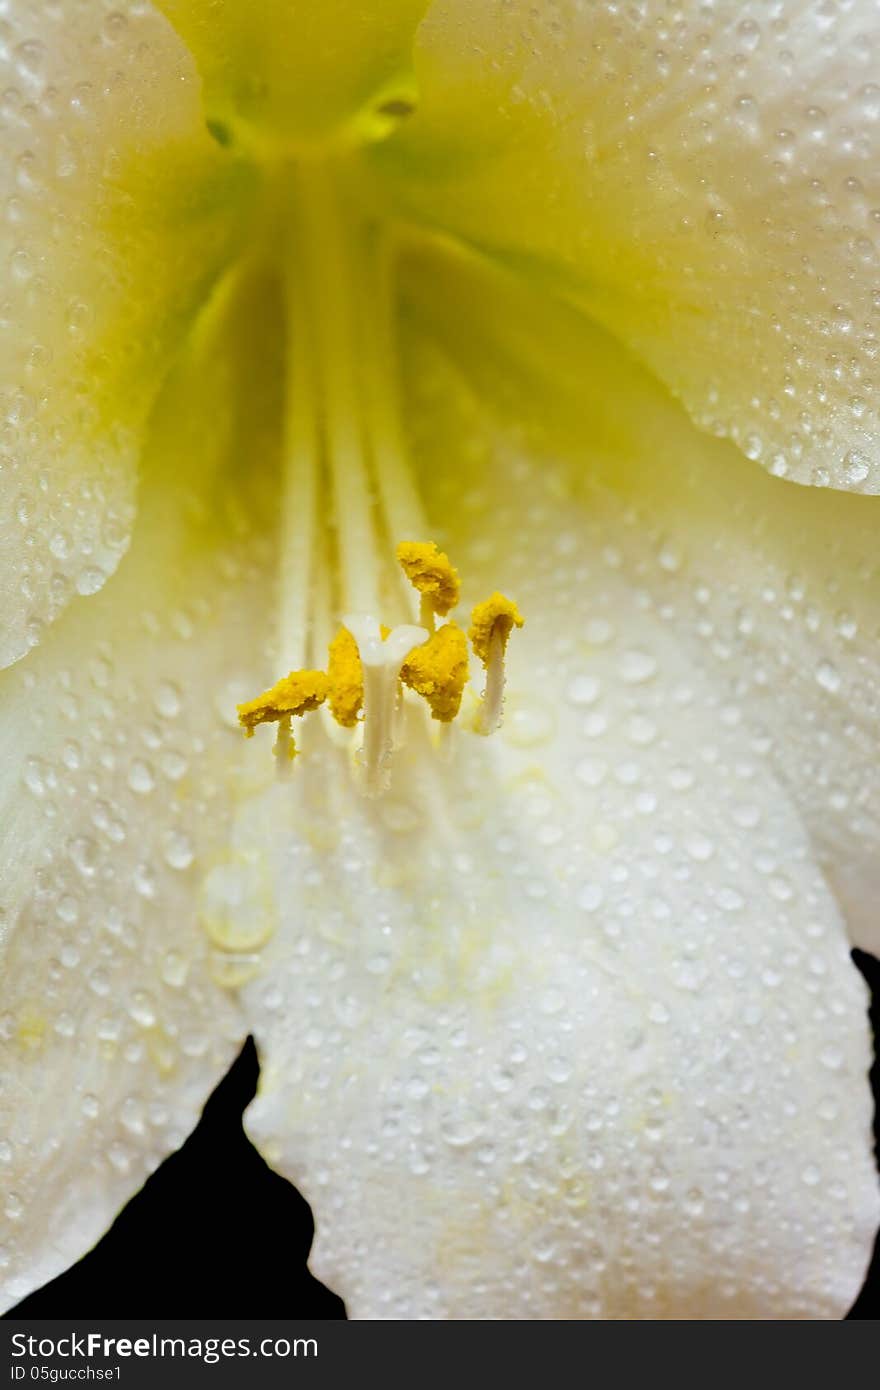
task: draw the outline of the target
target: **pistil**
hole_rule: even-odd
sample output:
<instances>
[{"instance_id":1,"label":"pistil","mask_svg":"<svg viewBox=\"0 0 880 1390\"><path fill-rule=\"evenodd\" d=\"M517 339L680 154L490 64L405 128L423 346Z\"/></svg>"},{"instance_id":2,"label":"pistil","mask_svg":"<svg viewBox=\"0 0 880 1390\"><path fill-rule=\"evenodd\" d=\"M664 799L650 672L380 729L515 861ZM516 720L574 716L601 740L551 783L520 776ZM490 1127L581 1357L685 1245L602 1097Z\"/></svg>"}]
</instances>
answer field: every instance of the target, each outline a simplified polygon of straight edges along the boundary
<instances>
[{"instance_id":1,"label":"pistil","mask_svg":"<svg viewBox=\"0 0 880 1390\"><path fill-rule=\"evenodd\" d=\"M363 674L364 733L361 754L365 793L373 798L387 789L389 764L394 744L394 726L401 668L411 651L423 643L429 634L424 629L408 624L400 625L383 636L378 621L370 616L350 615L344 619L344 626L353 636L358 648Z\"/></svg>"}]
</instances>

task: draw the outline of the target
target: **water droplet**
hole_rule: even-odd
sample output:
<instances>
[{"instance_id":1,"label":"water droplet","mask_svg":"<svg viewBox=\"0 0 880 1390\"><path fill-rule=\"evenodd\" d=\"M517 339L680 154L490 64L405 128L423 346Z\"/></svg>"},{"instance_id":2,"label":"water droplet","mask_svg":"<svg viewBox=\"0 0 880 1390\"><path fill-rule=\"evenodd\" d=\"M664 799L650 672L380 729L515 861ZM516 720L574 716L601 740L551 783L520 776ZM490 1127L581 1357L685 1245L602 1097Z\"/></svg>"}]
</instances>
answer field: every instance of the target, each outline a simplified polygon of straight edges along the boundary
<instances>
[{"instance_id":1,"label":"water droplet","mask_svg":"<svg viewBox=\"0 0 880 1390\"><path fill-rule=\"evenodd\" d=\"M545 743L552 737L555 729L555 721L550 709L538 705L530 707L520 706L505 716L503 729L506 740L516 747L529 748Z\"/></svg>"},{"instance_id":2,"label":"water droplet","mask_svg":"<svg viewBox=\"0 0 880 1390\"><path fill-rule=\"evenodd\" d=\"M542 1013L549 1017L560 1013L566 1008L566 1000L564 995L561 991L552 988L543 992L539 1000L539 1007Z\"/></svg>"},{"instance_id":3,"label":"water droplet","mask_svg":"<svg viewBox=\"0 0 880 1390\"><path fill-rule=\"evenodd\" d=\"M694 784L695 778L692 769L682 766L672 768L668 776L668 782L671 788L676 791L685 791L690 789Z\"/></svg>"},{"instance_id":4,"label":"water droplet","mask_svg":"<svg viewBox=\"0 0 880 1390\"><path fill-rule=\"evenodd\" d=\"M829 693L836 693L841 688L841 677L836 668L827 660L822 660L816 668L815 676L818 684Z\"/></svg>"},{"instance_id":5,"label":"water droplet","mask_svg":"<svg viewBox=\"0 0 880 1390\"><path fill-rule=\"evenodd\" d=\"M163 959L161 969L161 976L163 981L173 988L179 988L184 984L188 976L189 964L183 956L174 951L167 951Z\"/></svg>"},{"instance_id":6,"label":"water droplet","mask_svg":"<svg viewBox=\"0 0 880 1390\"><path fill-rule=\"evenodd\" d=\"M567 689L567 697L570 703L575 706L586 706L594 703L601 693L601 684L597 677L589 674L579 674L572 678Z\"/></svg>"},{"instance_id":7,"label":"water droplet","mask_svg":"<svg viewBox=\"0 0 880 1390\"><path fill-rule=\"evenodd\" d=\"M445 1142L455 1148L463 1148L471 1144L482 1134L484 1126L477 1112L465 1104L455 1107L450 1107L440 1118L440 1133Z\"/></svg>"},{"instance_id":8,"label":"water droplet","mask_svg":"<svg viewBox=\"0 0 880 1390\"><path fill-rule=\"evenodd\" d=\"M842 611L835 616L835 629L840 636L846 640L851 640L857 635L858 629L858 623L852 615L844 611Z\"/></svg>"},{"instance_id":9,"label":"water droplet","mask_svg":"<svg viewBox=\"0 0 880 1390\"><path fill-rule=\"evenodd\" d=\"M140 1135L145 1132L145 1117L142 1103L135 1097L127 1097L122 1103L119 1112L121 1122L124 1128L133 1134Z\"/></svg>"},{"instance_id":10,"label":"water droplet","mask_svg":"<svg viewBox=\"0 0 880 1390\"><path fill-rule=\"evenodd\" d=\"M844 478L847 485L854 488L862 484L868 477L870 473L870 464L868 458L858 450L851 450L846 455L844 461Z\"/></svg>"},{"instance_id":11,"label":"water droplet","mask_svg":"<svg viewBox=\"0 0 880 1390\"><path fill-rule=\"evenodd\" d=\"M575 777L586 786L593 788L599 787L607 775L608 767L604 761L596 759L584 758L575 767Z\"/></svg>"},{"instance_id":12,"label":"water droplet","mask_svg":"<svg viewBox=\"0 0 880 1390\"><path fill-rule=\"evenodd\" d=\"M184 870L192 864L194 857L194 851L192 843L188 835L181 831L176 830L165 833L163 846L163 856L167 865L176 870Z\"/></svg>"},{"instance_id":13,"label":"water droplet","mask_svg":"<svg viewBox=\"0 0 880 1390\"><path fill-rule=\"evenodd\" d=\"M600 885L594 883L590 883L583 886L578 895L577 901L579 907L588 912L594 912L601 906L604 900L604 892Z\"/></svg>"},{"instance_id":14,"label":"water droplet","mask_svg":"<svg viewBox=\"0 0 880 1390\"><path fill-rule=\"evenodd\" d=\"M178 781L184 776L188 769L188 760L183 754L175 750L171 749L162 753L159 759L159 765L163 775L171 781Z\"/></svg>"},{"instance_id":15,"label":"water droplet","mask_svg":"<svg viewBox=\"0 0 880 1390\"><path fill-rule=\"evenodd\" d=\"M156 1014L154 1002L151 996L145 990L136 990L131 996L128 1003L128 1011L131 1018L142 1027L152 1027L156 1021Z\"/></svg>"},{"instance_id":16,"label":"water droplet","mask_svg":"<svg viewBox=\"0 0 880 1390\"><path fill-rule=\"evenodd\" d=\"M116 42L120 40L125 33L127 26L127 20L125 15L119 12L111 12L105 19L103 27L104 38L109 42Z\"/></svg>"},{"instance_id":17,"label":"water droplet","mask_svg":"<svg viewBox=\"0 0 880 1390\"><path fill-rule=\"evenodd\" d=\"M650 1173L648 1181L651 1192L658 1195L664 1193L670 1187L670 1178L668 1173L662 1166L658 1165Z\"/></svg>"},{"instance_id":18,"label":"water droplet","mask_svg":"<svg viewBox=\"0 0 880 1390\"><path fill-rule=\"evenodd\" d=\"M126 1147L117 1141L115 1141L109 1145L107 1152L107 1156L112 1166L122 1173L128 1172L131 1164L131 1157Z\"/></svg>"},{"instance_id":19,"label":"water droplet","mask_svg":"<svg viewBox=\"0 0 880 1390\"><path fill-rule=\"evenodd\" d=\"M716 899L718 905L723 911L732 912L740 910L744 905L744 897L734 888L725 886L720 889L717 894Z\"/></svg>"},{"instance_id":20,"label":"water droplet","mask_svg":"<svg viewBox=\"0 0 880 1390\"><path fill-rule=\"evenodd\" d=\"M136 759L131 764L128 775L128 784L131 790L141 795L149 794L155 787L155 781L151 767L148 763L140 759Z\"/></svg>"},{"instance_id":21,"label":"water droplet","mask_svg":"<svg viewBox=\"0 0 880 1390\"><path fill-rule=\"evenodd\" d=\"M104 571L91 565L81 570L77 576L76 585L78 594L85 597L93 595L101 589L106 579Z\"/></svg>"},{"instance_id":22,"label":"water droplet","mask_svg":"<svg viewBox=\"0 0 880 1390\"><path fill-rule=\"evenodd\" d=\"M157 687L154 697L154 705L158 714L164 718L169 719L175 718L181 711L181 698L179 688L172 681L161 681Z\"/></svg>"},{"instance_id":23,"label":"water droplet","mask_svg":"<svg viewBox=\"0 0 880 1390\"><path fill-rule=\"evenodd\" d=\"M657 663L654 657L648 653L635 649L631 649L622 654L620 661L619 668L622 679L628 684L641 684L651 680L657 670Z\"/></svg>"},{"instance_id":24,"label":"water droplet","mask_svg":"<svg viewBox=\"0 0 880 1390\"><path fill-rule=\"evenodd\" d=\"M684 1201L684 1209L687 1215L694 1217L701 1215L705 1207L705 1200L702 1192L698 1187L693 1187L686 1193Z\"/></svg>"},{"instance_id":25,"label":"water droplet","mask_svg":"<svg viewBox=\"0 0 880 1390\"><path fill-rule=\"evenodd\" d=\"M651 719L641 715L634 715L628 721L626 730L629 741L638 746L648 746L655 740L657 733L657 727Z\"/></svg>"},{"instance_id":26,"label":"water droplet","mask_svg":"<svg viewBox=\"0 0 880 1390\"><path fill-rule=\"evenodd\" d=\"M215 712L219 720L224 727L235 730L240 733L237 711L237 705L245 702L253 697L253 681L242 676L231 679L215 694L213 702Z\"/></svg>"},{"instance_id":27,"label":"water droplet","mask_svg":"<svg viewBox=\"0 0 880 1390\"><path fill-rule=\"evenodd\" d=\"M96 871L98 855L98 849L94 840L85 836L79 836L68 842L68 855L81 875L86 878L92 878Z\"/></svg>"},{"instance_id":28,"label":"water droplet","mask_svg":"<svg viewBox=\"0 0 880 1390\"><path fill-rule=\"evenodd\" d=\"M265 864L261 856L256 853L213 867L203 881L200 897L200 914L203 927L212 942L222 950L233 952L256 950L269 939L275 928L276 910Z\"/></svg>"},{"instance_id":29,"label":"water droplet","mask_svg":"<svg viewBox=\"0 0 880 1390\"><path fill-rule=\"evenodd\" d=\"M513 1074L505 1068L494 1064L489 1070L488 1076L489 1082L495 1091L501 1094L508 1092L513 1087L515 1079Z\"/></svg>"},{"instance_id":30,"label":"water droplet","mask_svg":"<svg viewBox=\"0 0 880 1390\"><path fill-rule=\"evenodd\" d=\"M212 950L210 954L209 965L211 976L217 984L226 989L237 989L257 975L262 963L259 952L233 952L223 949L222 951ZM309 1045L309 1033L304 1041Z\"/></svg>"},{"instance_id":31,"label":"water droplet","mask_svg":"<svg viewBox=\"0 0 880 1390\"><path fill-rule=\"evenodd\" d=\"M608 644L614 636L614 629L610 622L602 618L593 618L586 623L584 630L584 635L587 642L595 646L602 646Z\"/></svg>"}]
</instances>

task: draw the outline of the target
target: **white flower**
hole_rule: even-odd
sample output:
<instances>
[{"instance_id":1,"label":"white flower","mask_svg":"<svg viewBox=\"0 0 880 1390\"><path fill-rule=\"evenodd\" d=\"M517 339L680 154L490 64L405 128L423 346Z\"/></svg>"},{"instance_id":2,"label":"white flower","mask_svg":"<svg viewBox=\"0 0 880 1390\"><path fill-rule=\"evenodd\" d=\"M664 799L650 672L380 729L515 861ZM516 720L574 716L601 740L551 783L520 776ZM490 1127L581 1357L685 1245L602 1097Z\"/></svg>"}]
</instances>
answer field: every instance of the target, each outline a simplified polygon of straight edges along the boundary
<instances>
[{"instance_id":1,"label":"white flower","mask_svg":"<svg viewBox=\"0 0 880 1390\"><path fill-rule=\"evenodd\" d=\"M245 1119L256 1144L314 1206L314 1269L359 1317L839 1317L858 1292L876 1224L865 995L847 940L876 948L880 584L875 530L880 492L877 404L880 28L872 3L575 4L575 0L435 0L435 4L196 3L9 1L2 6L3 374L0 738L0 935L5 953L0 1100L5 1301L10 1304L88 1249L153 1166L181 1141L248 1030L262 1048L262 1089ZM439 541L457 564L468 603L501 586L528 618L510 642L504 726L491 740L454 726L439 740L420 708L388 715L371 791L392 774L384 796L363 798L346 739L317 712L297 726L302 758L278 777L268 740L243 741L234 709L293 667L323 667L326 643L346 613L407 622L392 555L399 540Z\"/></svg>"}]
</instances>

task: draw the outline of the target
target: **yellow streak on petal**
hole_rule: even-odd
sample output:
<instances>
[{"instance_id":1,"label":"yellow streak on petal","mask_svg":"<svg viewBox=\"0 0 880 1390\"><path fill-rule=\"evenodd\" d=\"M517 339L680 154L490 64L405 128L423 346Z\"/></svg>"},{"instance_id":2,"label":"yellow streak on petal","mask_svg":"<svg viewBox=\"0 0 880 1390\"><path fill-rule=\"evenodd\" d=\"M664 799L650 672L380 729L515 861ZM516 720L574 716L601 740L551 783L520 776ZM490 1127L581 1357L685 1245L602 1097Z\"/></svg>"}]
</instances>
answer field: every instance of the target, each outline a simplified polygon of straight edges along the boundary
<instances>
[{"instance_id":1,"label":"yellow streak on petal","mask_svg":"<svg viewBox=\"0 0 880 1390\"><path fill-rule=\"evenodd\" d=\"M522 628L525 622L515 603L496 590L488 599L476 605L471 613L471 626L468 634L475 653L485 667L489 664L493 639L500 641L502 654L505 649L513 627Z\"/></svg>"},{"instance_id":2,"label":"yellow streak on petal","mask_svg":"<svg viewBox=\"0 0 880 1390\"><path fill-rule=\"evenodd\" d=\"M33 1049L40 1047L45 1040L48 1026L46 1017L35 1008L27 1006L21 1010L15 1034L15 1039L21 1046Z\"/></svg>"},{"instance_id":3,"label":"yellow streak on petal","mask_svg":"<svg viewBox=\"0 0 880 1390\"><path fill-rule=\"evenodd\" d=\"M422 594L427 597L433 610L441 616L446 615L459 601L460 585L458 573L444 553L432 542L401 542L397 547L397 558L408 580Z\"/></svg>"},{"instance_id":4,"label":"yellow streak on petal","mask_svg":"<svg viewBox=\"0 0 880 1390\"><path fill-rule=\"evenodd\" d=\"M453 721L459 712L464 687L468 677L468 654L465 633L453 622L449 622L432 635L427 642L411 651L400 671L400 679L409 687L425 698L430 707L434 719L447 723Z\"/></svg>"},{"instance_id":5,"label":"yellow streak on petal","mask_svg":"<svg viewBox=\"0 0 880 1390\"><path fill-rule=\"evenodd\" d=\"M328 691L328 678L324 672L315 670L302 670L289 673L263 694L237 707L239 722L245 728L246 736L251 737L257 725L267 722L276 722L317 709L326 699Z\"/></svg>"},{"instance_id":6,"label":"yellow streak on petal","mask_svg":"<svg viewBox=\"0 0 880 1390\"><path fill-rule=\"evenodd\" d=\"M337 723L345 727L354 727L362 710L364 693L362 668L357 645L354 638L347 628L340 627L329 648L328 673L328 701L330 712Z\"/></svg>"}]
</instances>

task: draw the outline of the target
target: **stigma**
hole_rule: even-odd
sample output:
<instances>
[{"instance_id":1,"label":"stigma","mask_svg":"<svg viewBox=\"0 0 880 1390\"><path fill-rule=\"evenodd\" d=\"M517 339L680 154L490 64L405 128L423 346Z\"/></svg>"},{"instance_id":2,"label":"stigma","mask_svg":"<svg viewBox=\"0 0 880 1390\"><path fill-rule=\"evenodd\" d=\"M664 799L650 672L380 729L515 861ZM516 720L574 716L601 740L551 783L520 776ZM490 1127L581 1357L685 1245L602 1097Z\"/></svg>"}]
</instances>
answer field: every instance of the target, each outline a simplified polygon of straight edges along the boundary
<instances>
[{"instance_id":1,"label":"stigma","mask_svg":"<svg viewBox=\"0 0 880 1390\"><path fill-rule=\"evenodd\" d=\"M448 615L461 597L458 573L436 543L407 541L399 544L395 555L403 574L418 596L420 622L387 627L375 612L347 613L327 649L327 668L292 670L260 695L237 706L239 723L249 739L261 724L276 724L275 755L280 772L286 770L297 753L291 722L325 706L336 727L351 731L353 764L361 792L370 797L380 796L390 785L393 756L403 737L403 711L407 702L421 703L425 716L443 726L452 725L459 717L470 674L469 646L485 670L485 686L469 731L487 735L501 725L505 679L504 664L507 644L514 627L524 626L517 605L497 591L472 609L468 634Z\"/></svg>"}]
</instances>

